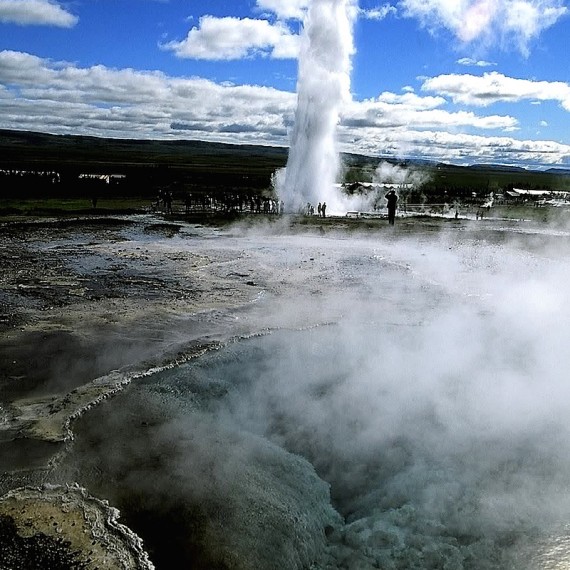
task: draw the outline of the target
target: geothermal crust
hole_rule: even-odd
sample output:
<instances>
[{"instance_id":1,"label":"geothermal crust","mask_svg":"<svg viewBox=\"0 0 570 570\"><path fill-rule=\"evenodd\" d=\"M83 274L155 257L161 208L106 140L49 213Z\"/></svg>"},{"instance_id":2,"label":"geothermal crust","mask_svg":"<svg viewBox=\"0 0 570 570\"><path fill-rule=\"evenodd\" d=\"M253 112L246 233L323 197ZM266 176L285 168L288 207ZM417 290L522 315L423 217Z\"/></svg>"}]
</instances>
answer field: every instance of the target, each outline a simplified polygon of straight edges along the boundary
<instances>
[{"instance_id":1,"label":"geothermal crust","mask_svg":"<svg viewBox=\"0 0 570 570\"><path fill-rule=\"evenodd\" d=\"M99 501L77 486L45 486L41 488L20 488L12 490L0 498L0 567L5 568L78 568L89 570L97 568L150 570L154 568L142 546L141 540L126 527L118 522L118 511L112 508L104 501Z\"/></svg>"}]
</instances>

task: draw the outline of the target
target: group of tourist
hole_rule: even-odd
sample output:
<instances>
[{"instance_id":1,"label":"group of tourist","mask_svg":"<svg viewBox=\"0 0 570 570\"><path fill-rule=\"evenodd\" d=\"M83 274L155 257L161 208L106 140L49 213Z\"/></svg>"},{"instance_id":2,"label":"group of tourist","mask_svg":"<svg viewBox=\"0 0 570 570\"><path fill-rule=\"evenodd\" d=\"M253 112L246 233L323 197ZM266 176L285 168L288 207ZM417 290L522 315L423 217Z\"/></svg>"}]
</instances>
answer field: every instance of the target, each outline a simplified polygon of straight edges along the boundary
<instances>
[{"instance_id":1,"label":"group of tourist","mask_svg":"<svg viewBox=\"0 0 570 570\"><path fill-rule=\"evenodd\" d=\"M190 193L186 193L184 200L186 214L195 209L203 210L217 210L242 212L246 211L269 214L284 214L284 202L256 195L247 197L232 193L214 197L208 194L200 193L194 196ZM166 189L160 189L152 209L159 210L162 204L163 212L172 213L172 205L173 197L171 191ZM394 225L395 215L398 198L394 190L390 190L385 196L387 201L388 217L389 224ZM318 217L326 218L327 205L324 201L318 203L316 210ZM315 216L315 208L309 201L305 208L305 214L309 216Z\"/></svg>"},{"instance_id":2,"label":"group of tourist","mask_svg":"<svg viewBox=\"0 0 570 570\"><path fill-rule=\"evenodd\" d=\"M387 199L388 219L390 225L394 225L396 209L398 198L397 194L394 190L390 190L385 196L386 201ZM317 208L317 213L318 217L326 218L326 209L327 207L326 202L319 202ZM314 208L312 204L308 201L305 212L309 216L314 216Z\"/></svg>"},{"instance_id":3,"label":"group of tourist","mask_svg":"<svg viewBox=\"0 0 570 570\"><path fill-rule=\"evenodd\" d=\"M326 209L327 207L326 202L320 203L322 202L319 202L317 208L317 213L318 217L323 217L323 219L326 215ZM306 212L305 210L306 215L310 216L314 216L315 212L315 209L313 205L309 202L308 202L306 206Z\"/></svg>"}]
</instances>

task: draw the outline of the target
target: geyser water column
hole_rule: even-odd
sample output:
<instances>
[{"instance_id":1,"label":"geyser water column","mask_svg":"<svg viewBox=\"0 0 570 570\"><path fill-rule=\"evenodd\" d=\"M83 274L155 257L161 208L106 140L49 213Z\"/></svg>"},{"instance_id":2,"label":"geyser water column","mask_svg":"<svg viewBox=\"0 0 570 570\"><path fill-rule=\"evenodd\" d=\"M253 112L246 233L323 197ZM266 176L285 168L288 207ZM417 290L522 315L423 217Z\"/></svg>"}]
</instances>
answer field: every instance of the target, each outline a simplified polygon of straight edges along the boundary
<instances>
[{"instance_id":1,"label":"geyser water column","mask_svg":"<svg viewBox=\"0 0 570 570\"><path fill-rule=\"evenodd\" d=\"M298 100L287 165L277 184L277 191L288 212L297 212L309 202L314 205L319 202L326 202L330 212L342 209L341 195L335 188L340 168L340 160L337 148L336 132L343 103L350 100L350 85L351 57L354 51L352 30L357 8L357 0L312 0L309 5L302 33L298 69L297 92Z\"/></svg>"}]
</instances>

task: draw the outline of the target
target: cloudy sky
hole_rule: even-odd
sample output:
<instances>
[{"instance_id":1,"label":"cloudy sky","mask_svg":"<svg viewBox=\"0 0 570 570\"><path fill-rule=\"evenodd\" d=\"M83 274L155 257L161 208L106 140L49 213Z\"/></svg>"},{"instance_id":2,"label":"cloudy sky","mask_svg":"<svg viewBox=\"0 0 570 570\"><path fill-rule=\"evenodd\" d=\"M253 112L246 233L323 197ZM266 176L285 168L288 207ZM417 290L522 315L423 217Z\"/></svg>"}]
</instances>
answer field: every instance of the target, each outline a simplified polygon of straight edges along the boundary
<instances>
[{"instance_id":1,"label":"cloudy sky","mask_svg":"<svg viewBox=\"0 0 570 570\"><path fill-rule=\"evenodd\" d=\"M191 139L287 146L295 113L299 36L308 0L0 0L0 128L124 138L157 139ZM378 156L423 158L463 164L479 162L539 166L570 166L570 66L568 59L569 10L564 0L392 0L359 0L354 27L351 84L352 101L343 108L338 132L341 150Z\"/></svg>"}]
</instances>

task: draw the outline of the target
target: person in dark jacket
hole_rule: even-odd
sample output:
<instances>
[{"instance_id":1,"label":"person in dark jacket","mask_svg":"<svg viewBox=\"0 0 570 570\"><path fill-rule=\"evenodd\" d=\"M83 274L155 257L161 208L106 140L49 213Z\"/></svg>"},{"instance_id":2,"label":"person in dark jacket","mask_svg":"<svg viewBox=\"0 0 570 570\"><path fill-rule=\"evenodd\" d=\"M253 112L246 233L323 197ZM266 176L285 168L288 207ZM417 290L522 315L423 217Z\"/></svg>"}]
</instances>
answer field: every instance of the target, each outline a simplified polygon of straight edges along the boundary
<instances>
[{"instance_id":1,"label":"person in dark jacket","mask_svg":"<svg viewBox=\"0 0 570 570\"><path fill-rule=\"evenodd\" d=\"M390 190L385 196L387 202L388 216L388 220L390 225L394 225L395 219L395 215L398 198L394 190Z\"/></svg>"}]
</instances>

